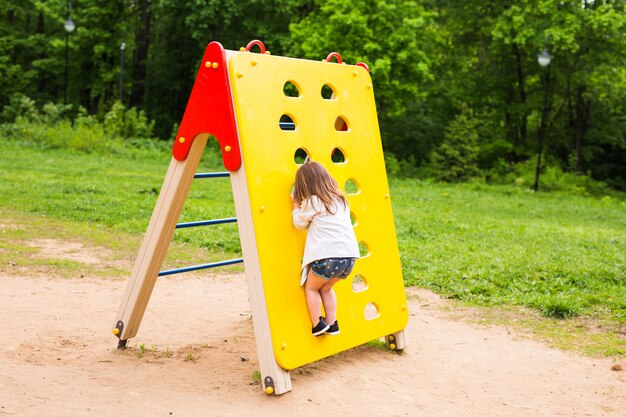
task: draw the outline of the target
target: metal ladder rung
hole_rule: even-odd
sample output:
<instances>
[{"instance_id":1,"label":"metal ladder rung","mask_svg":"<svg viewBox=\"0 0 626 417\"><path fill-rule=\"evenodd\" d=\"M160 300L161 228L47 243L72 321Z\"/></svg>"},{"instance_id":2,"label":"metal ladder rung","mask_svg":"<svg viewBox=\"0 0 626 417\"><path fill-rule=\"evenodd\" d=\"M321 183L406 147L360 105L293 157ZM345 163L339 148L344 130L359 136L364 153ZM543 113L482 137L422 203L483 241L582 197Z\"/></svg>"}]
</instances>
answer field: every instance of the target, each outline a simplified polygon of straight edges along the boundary
<instances>
[{"instance_id":1,"label":"metal ladder rung","mask_svg":"<svg viewBox=\"0 0 626 417\"><path fill-rule=\"evenodd\" d=\"M216 219L200 221L180 223L176 224L176 229L188 228L204 226L213 225L218 224L233 223L237 222L237 218L225 218L223 219Z\"/></svg>"},{"instance_id":2,"label":"metal ladder rung","mask_svg":"<svg viewBox=\"0 0 626 417\"><path fill-rule=\"evenodd\" d=\"M210 178L225 177L229 177L231 173L227 172L210 172L206 173L196 173L193 178Z\"/></svg>"},{"instance_id":3,"label":"metal ladder rung","mask_svg":"<svg viewBox=\"0 0 626 417\"><path fill-rule=\"evenodd\" d=\"M162 276L171 275L179 273L188 272L199 270L212 268L222 266L230 265L239 263L243 263L243 258L238 258L236 259L216 262L186 267L160 271L158 275L159 277Z\"/></svg>"}]
</instances>

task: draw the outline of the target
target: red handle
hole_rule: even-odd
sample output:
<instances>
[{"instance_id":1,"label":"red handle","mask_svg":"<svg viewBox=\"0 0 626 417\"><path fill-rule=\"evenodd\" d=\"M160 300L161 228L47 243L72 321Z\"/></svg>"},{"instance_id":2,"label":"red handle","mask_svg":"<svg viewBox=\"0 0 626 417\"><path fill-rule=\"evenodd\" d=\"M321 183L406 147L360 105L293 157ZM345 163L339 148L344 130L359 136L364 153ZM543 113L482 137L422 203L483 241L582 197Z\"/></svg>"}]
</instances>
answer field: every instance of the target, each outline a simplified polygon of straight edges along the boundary
<instances>
[{"instance_id":1,"label":"red handle","mask_svg":"<svg viewBox=\"0 0 626 417\"><path fill-rule=\"evenodd\" d=\"M364 68L369 72L370 72L369 68L367 64L363 62L359 62L354 65L359 66L360 66Z\"/></svg>"},{"instance_id":2,"label":"red handle","mask_svg":"<svg viewBox=\"0 0 626 417\"><path fill-rule=\"evenodd\" d=\"M335 52L331 52L326 58L326 62L330 62L333 57L337 59L337 63L342 64L342 59L339 53Z\"/></svg>"},{"instance_id":3,"label":"red handle","mask_svg":"<svg viewBox=\"0 0 626 417\"><path fill-rule=\"evenodd\" d=\"M264 45L262 41L258 40L251 40L247 45L245 49L246 49L246 51L250 52L252 47L256 45L258 46L260 50L260 54L265 54L266 50Z\"/></svg>"}]
</instances>

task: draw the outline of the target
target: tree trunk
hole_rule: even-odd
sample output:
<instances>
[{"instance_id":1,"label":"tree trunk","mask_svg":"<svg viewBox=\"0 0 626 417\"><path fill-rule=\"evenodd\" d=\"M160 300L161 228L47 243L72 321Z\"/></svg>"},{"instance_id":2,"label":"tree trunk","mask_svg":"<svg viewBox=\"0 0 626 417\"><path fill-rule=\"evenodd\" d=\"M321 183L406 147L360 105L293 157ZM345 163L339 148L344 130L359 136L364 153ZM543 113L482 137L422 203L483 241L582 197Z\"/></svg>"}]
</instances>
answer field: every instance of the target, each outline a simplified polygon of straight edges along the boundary
<instances>
[{"instance_id":1,"label":"tree trunk","mask_svg":"<svg viewBox=\"0 0 626 417\"><path fill-rule=\"evenodd\" d=\"M42 92L46 92L46 88L50 83L49 76L47 71L40 71L40 75L37 79L38 91ZM43 12L38 12L37 28L36 30L38 35L45 37L45 20ZM38 53L38 59L44 59L48 53L48 51L44 49L40 49Z\"/></svg>"},{"instance_id":2,"label":"tree trunk","mask_svg":"<svg viewBox=\"0 0 626 417\"><path fill-rule=\"evenodd\" d=\"M526 147L527 141L527 117L526 102L527 100L525 86L525 77L523 72L521 52L517 45L518 44L513 43L512 46L516 61L516 69L518 82L519 98L521 105L522 113L520 116L520 134L519 136L521 145Z\"/></svg>"},{"instance_id":3,"label":"tree trunk","mask_svg":"<svg viewBox=\"0 0 626 417\"><path fill-rule=\"evenodd\" d=\"M577 90L576 117L575 142L576 158L576 172L582 172L583 168L582 151L586 134L589 127L589 120L591 109L591 100L586 100L584 97L584 87L582 87Z\"/></svg>"},{"instance_id":4,"label":"tree trunk","mask_svg":"<svg viewBox=\"0 0 626 417\"><path fill-rule=\"evenodd\" d=\"M506 133L508 141L516 146L520 145L519 140L519 134L518 125L514 119L513 115L511 110L507 109L505 113L505 125L507 129ZM515 91L513 86L509 86L508 91L508 101L512 105L516 102L515 95Z\"/></svg>"},{"instance_id":5,"label":"tree trunk","mask_svg":"<svg viewBox=\"0 0 626 417\"><path fill-rule=\"evenodd\" d=\"M575 151L575 165L574 169L576 172L580 172L580 154L578 133L575 124L575 118L574 113L571 86L571 73L569 73L566 78L567 113L568 115L567 131L569 136L573 138ZM570 159L568 154L568 167L569 169Z\"/></svg>"},{"instance_id":6,"label":"tree trunk","mask_svg":"<svg viewBox=\"0 0 626 417\"><path fill-rule=\"evenodd\" d=\"M140 24L135 36L135 50L133 63L132 76L133 83L132 85L129 106L142 106L144 102L146 75L146 65L150 42L150 29L151 23L150 4L150 0L140 0L138 3L138 9L140 17Z\"/></svg>"},{"instance_id":7,"label":"tree trunk","mask_svg":"<svg viewBox=\"0 0 626 417\"><path fill-rule=\"evenodd\" d=\"M536 193L539 189L541 168L546 132L548 129L548 115L550 111L551 102L550 98L551 92L551 75L550 66L547 65L545 77L542 75L542 84L544 92L543 105L538 133L538 146L537 159L533 189Z\"/></svg>"}]
</instances>

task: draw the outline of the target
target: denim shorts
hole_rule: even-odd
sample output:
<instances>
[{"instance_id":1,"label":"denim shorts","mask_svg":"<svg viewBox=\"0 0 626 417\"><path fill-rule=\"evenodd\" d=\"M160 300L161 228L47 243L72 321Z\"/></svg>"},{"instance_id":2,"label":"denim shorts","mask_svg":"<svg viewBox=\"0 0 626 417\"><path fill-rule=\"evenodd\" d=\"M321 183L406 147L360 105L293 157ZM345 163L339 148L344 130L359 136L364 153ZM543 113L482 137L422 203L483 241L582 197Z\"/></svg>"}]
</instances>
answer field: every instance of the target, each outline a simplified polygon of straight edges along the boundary
<instances>
[{"instance_id":1,"label":"denim shorts","mask_svg":"<svg viewBox=\"0 0 626 417\"><path fill-rule=\"evenodd\" d=\"M344 279L352 272L356 258L326 258L312 262L311 267L312 272L321 277L326 279L337 278Z\"/></svg>"}]
</instances>

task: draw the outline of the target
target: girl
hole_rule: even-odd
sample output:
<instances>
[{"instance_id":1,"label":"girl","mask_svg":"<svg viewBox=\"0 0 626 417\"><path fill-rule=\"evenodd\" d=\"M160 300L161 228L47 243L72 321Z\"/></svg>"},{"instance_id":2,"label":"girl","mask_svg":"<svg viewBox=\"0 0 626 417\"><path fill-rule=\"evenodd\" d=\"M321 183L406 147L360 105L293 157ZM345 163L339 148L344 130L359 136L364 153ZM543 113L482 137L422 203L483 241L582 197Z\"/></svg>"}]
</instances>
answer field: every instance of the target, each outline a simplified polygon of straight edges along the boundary
<instances>
[{"instance_id":1,"label":"girl","mask_svg":"<svg viewBox=\"0 0 626 417\"><path fill-rule=\"evenodd\" d=\"M292 214L294 226L301 231L308 228L302 265L302 279L300 285L304 285L306 302L312 325L313 337L325 334L336 335L340 333L336 317L337 303L336 295L332 286L349 275L359 254L359 248L351 222L348 203L337 183L320 163L310 161L305 163L297 170L294 190L292 196L294 209ZM326 317L321 316L321 305L323 305Z\"/></svg>"}]
</instances>

